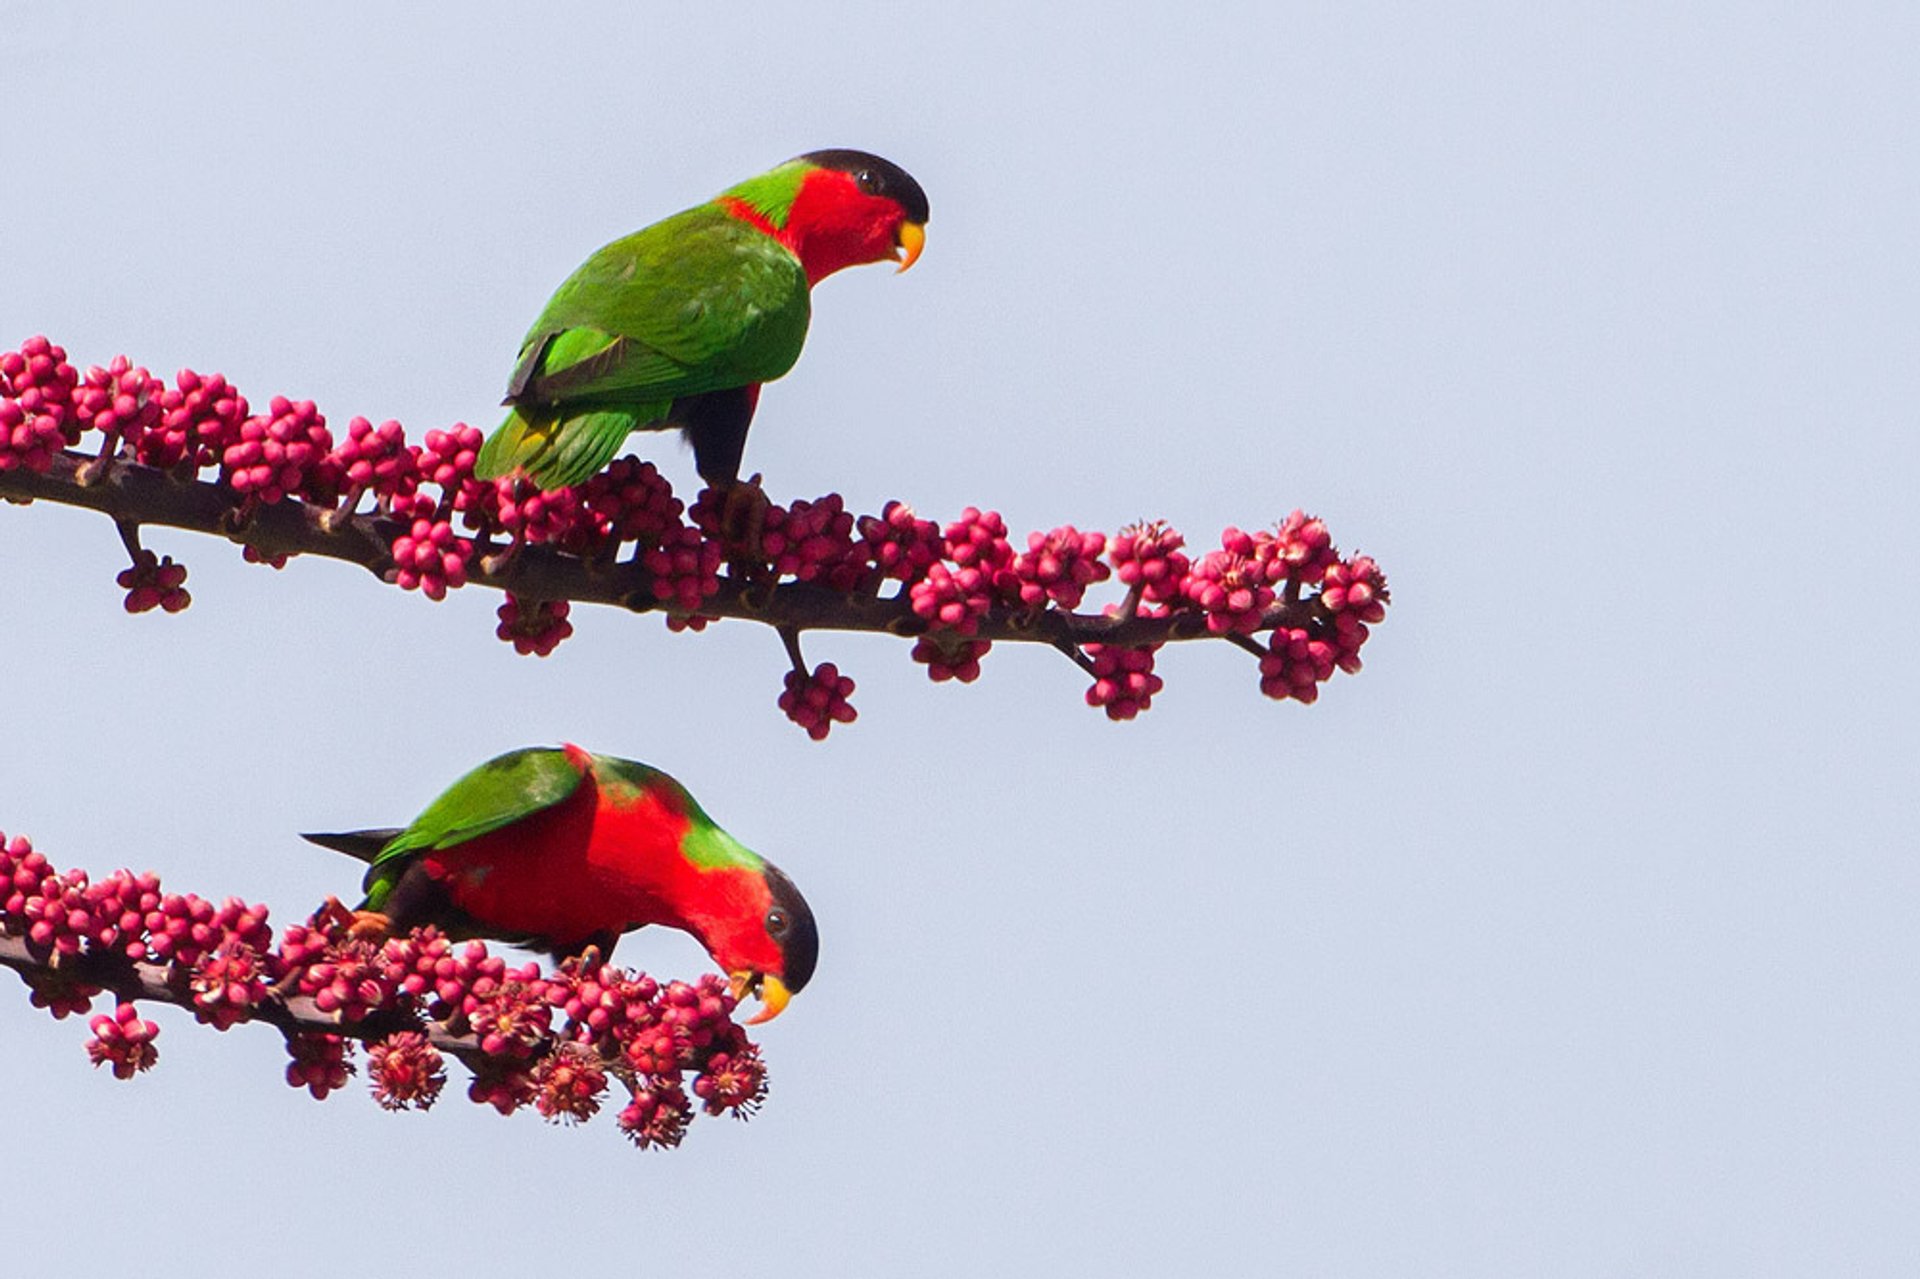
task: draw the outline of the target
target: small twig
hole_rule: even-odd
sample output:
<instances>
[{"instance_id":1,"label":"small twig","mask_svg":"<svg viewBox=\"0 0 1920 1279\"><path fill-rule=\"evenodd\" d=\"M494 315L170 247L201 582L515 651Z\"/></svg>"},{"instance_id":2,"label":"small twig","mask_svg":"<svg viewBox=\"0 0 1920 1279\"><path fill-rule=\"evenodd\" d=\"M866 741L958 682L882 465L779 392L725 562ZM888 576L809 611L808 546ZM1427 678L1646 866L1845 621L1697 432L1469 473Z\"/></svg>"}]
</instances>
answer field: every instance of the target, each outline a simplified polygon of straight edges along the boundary
<instances>
[{"instance_id":1,"label":"small twig","mask_svg":"<svg viewBox=\"0 0 1920 1279\"><path fill-rule=\"evenodd\" d=\"M1230 631L1225 637L1234 645L1251 654L1257 659L1267 656L1268 650L1262 646L1255 640L1249 636Z\"/></svg>"},{"instance_id":2,"label":"small twig","mask_svg":"<svg viewBox=\"0 0 1920 1279\"><path fill-rule=\"evenodd\" d=\"M116 518L115 523L117 531L136 569L140 566L143 548L141 544L140 525L132 520Z\"/></svg>"},{"instance_id":3,"label":"small twig","mask_svg":"<svg viewBox=\"0 0 1920 1279\"><path fill-rule=\"evenodd\" d=\"M1055 642L1054 647L1064 654L1087 674L1091 676L1096 676L1095 662L1079 646L1068 640L1062 639Z\"/></svg>"},{"instance_id":4,"label":"small twig","mask_svg":"<svg viewBox=\"0 0 1920 1279\"><path fill-rule=\"evenodd\" d=\"M343 522L351 518L365 490L362 485L354 484L336 507L322 512L319 519L321 530L330 533L336 532Z\"/></svg>"},{"instance_id":5,"label":"small twig","mask_svg":"<svg viewBox=\"0 0 1920 1279\"><path fill-rule=\"evenodd\" d=\"M784 625L777 628L792 664L795 672L804 678L810 674L801 648L799 628L791 626Z\"/></svg>"}]
</instances>

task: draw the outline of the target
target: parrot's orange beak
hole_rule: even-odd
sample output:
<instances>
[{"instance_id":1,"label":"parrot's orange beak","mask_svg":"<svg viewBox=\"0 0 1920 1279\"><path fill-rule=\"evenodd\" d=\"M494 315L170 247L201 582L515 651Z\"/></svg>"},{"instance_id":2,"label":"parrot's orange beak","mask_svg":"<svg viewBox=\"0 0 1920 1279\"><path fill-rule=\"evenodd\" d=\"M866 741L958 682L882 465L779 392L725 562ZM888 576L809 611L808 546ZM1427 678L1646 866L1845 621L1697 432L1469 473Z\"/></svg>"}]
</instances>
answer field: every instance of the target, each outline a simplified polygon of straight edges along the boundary
<instances>
[{"instance_id":1,"label":"parrot's orange beak","mask_svg":"<svg viewBox=\"0 0 1920 1279\"><path fill-rule=\"evenodd\" d=\"M925 241L925 232L923 224L911 222L902 222L897 232L897 244L900 251L898 272L903 272L911 267L921 254Z\"/></svg>"},{"instance_id":2,"label":"parrot's orange beak","mask_svg":"<svg viewBox=\"0 0 1920 1279\"><path fill-rule=\"evenodd\" d=\"M790 1001L791 993L779 976L739 971L731 974L731 983L736 1000L742 1000L750 994L757 994L763 1003L762 1009L748 1020L746 1024L755 1025L769 1021L781 1014Z\"/></svg>"}]
</instances>

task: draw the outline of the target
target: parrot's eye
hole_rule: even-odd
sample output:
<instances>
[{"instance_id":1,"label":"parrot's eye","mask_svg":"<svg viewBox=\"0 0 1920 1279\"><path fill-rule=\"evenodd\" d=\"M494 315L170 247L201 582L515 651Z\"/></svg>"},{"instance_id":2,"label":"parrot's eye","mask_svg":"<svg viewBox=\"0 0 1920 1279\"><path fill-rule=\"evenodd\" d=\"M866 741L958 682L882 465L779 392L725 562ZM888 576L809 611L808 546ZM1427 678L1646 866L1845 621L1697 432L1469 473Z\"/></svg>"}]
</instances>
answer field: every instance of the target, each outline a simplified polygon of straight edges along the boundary
<instances>
[{"instance_id":1,"label":"parrot's eye","mask_svg":"<svg viewBox=\"0 0 1920 1279\"><path fill-rule=\"evenodd\" d=\"M777 939L784 935L788 930L790 923L789 915L785 910L779 907L773 907L767 914L765 921L765 927L769 935Z\"/></svg>"},{"instance_id":2,"label":"parrot's eye","mask_svg":"<svg viewBox=\"0 0 1920 1279\"><path fill-rule=\"evenodd\" d=\"M854 179L858 187L864 192L871 194L877 193L878 183L871 169L861 169L855 173Z\"/></svg>"}]
</instances>

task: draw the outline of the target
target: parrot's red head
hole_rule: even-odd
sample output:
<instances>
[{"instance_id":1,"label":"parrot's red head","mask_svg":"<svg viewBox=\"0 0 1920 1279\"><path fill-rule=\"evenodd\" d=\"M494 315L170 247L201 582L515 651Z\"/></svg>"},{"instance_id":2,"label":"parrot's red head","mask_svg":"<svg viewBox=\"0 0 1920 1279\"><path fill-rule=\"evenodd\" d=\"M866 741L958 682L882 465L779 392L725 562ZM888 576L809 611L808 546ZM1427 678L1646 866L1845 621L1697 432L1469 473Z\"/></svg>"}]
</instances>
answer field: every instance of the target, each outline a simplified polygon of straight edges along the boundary
<instances>
[{"instance_id":1,"label":"parrot's red head","mask_svg":"<svg viewBox=\"0 0 1920 1279\"><path fill-rule=\"evenodd\" d=\"M818 958L818 931L810 907L790 879L774 865L763 862L760 870L734 873L722 909L692 922L713 959L732 977L736 997L758 994L764 1005L748 1024L771 1020L811 980Z\"/></svg>"},{"instance_id":2,"label":"parrot's red head","mask_svg":"<svg viewBox=\"0 0 1920 1279\"><path fill-rule=\"evenodd\" d=\"M926 195L915 179L894 163L866 152L848 149L813 151L735 188L722 197L737 215L748 218L776 237L799 257L810 285L844 267L885 260L898 260L903 272L917 259L924 244L928 207Z\"/></svg>"}]
</instances>

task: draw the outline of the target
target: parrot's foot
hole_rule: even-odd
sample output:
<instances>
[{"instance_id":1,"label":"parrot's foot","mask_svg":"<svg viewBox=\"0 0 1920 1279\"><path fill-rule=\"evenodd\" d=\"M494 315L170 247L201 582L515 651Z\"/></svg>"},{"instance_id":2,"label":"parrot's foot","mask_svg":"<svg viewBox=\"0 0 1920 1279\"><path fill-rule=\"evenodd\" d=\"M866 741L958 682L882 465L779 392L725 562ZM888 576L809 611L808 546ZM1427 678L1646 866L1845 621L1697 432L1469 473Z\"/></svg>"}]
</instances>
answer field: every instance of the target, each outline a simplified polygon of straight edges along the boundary
<instances>
[{"instance_id":1,"label":"parrot's foot","mask_svg":"<svg viewBox=\"0 0 1920 1279\"><path fill-rule=\"evenodd\" d=\"M336 926L343 927L347 937L354 940L380 942L385 940L391 928L391 920L385 913L347 908L336 896L329 896L327 900L311 917L310 926L321 928Z\"/></svg>"},{"instance_id":2,"label":"parrot's foot","mask_svg":"<svg viewBox=\"0 0 1920 1279\"><path fill-rule=\"evenodd\" d=\"M347 928L347 936L354 940L376 943L384 942L389 934L392 923L386 914L374 911L356 910L351 912Z\"/></svg>"},{"instance_id":3,"label":"parrot's foot","mask_svg":"<svg viewBox=\"0 0 1920 1279\"><path fill-rule=\"evenodd\" d=\"M580 942L572 945L557 947L552 951L557 962L575 961L582 973L592 972L608 964L619 937L619 932L609 930L594 934Z\"/></svg>"},{"instance_id":4,"label":"parrot's foot","mask_svg":"<svg viewBox=\"0 0 1920 1279\"><path fill-rule=\"evenodd\" d=\"M764 566L763 535L770 502L761 486L761 475L757 473L747 480L736 480L728 485L722 499L720 530L725 555L729 564L747 578L758 576Z\"/></svg>"},{"instance_id":5,"label":"parrot's foot","mask_svg":"<svg viewBox=\"0 0 1920 1279\"><path fill-rule=\"evenodd\" d=\"M348 938L359 940L381 941L385 939L388 923L386 916L371 912L348 909L336 896L331 896L309 916L308 927L324 932L337 927L343 927ZM297 966L269 988L274 996L284 998L296 992L302 972ZM378 920L377 932L370 934L366 931L367 920Z\"/></svg>"}]
</instances>

